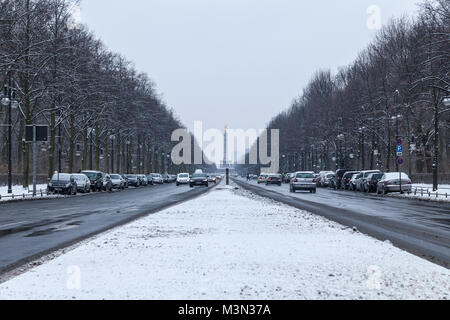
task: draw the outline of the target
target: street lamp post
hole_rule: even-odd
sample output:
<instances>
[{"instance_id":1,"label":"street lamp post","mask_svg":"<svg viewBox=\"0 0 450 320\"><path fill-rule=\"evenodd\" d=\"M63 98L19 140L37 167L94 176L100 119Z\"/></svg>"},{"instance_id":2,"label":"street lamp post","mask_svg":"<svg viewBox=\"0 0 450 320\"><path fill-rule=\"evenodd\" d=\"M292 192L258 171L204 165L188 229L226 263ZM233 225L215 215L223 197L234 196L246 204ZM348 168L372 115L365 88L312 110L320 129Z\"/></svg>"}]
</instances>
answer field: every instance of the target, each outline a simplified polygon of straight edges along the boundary
<instances>
[{"instance_id":1,"label":"street lamp post","mask_svg":"<svg viewBox=\"0 0 450 320\"><path fill-rule=\"evenodd\" d=\"M359 130L361 134L361 156L362 166L362 170L365 170L365 164L366 166L365 159L365 137L364 132L366 128L364 127L360 128L359 129Z\"/></svg>"},{"instance_id":2,"label":"street lamp post","mask_svg":"<svg viewBox=\"0 0 450 320\"><path fill-rule=\"evenodd\" d=\"M111 172L114 173L114 143L115 137L114 135L110 135L111 143Z\"/></svg>"},{"instance_id":3,"label":"street lamp post","mask_svg":"<svg viewBox=\"0 0 450 320\"><path fill-rule=\"evenodd\" d=\"M438 168L439 146L439 128L438 117L439 115L438 108L435 108L435 123L434 142L435 148L434 153L432 169L433 169L433 191L437 191L438 189ZM443 98L442 102L443 102L444 106L449 107L450 107L450 96L448 96Z\"/></svg>"},{"instance_id":4,"label":"street lamp post","mask_svg":"<svg viewBox=\"0 0 450 320\"><path fill-rule=\"evenodd\" d=\"M13 100L15 100L16 89L14 88L12 78L10 73L8 76L8 84L4 88L4 96L2 100L2 104L8 107L8 165L8 194L12 194L12 108Z\"/></svg>"}]
</instances>

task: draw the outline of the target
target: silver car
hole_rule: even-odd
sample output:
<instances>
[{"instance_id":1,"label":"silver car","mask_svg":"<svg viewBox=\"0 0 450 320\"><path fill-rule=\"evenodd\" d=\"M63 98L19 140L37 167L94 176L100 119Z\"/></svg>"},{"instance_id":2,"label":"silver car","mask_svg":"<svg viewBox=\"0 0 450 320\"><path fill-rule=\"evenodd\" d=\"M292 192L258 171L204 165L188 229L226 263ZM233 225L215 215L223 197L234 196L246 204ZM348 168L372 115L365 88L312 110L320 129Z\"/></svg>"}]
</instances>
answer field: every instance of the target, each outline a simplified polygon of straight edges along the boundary
<instances>
[{"instance_id":1,"label":"silver car","mask_svg":"<svg viewBox=\"0 0 450 320\"><path fill-rule=\"evenodd\" d=\"M355 190L357 191L364 192L364 185L366 181L370 174L378 173L382 173L381 172L380 170L368 170L364 171L361 171L361 175L359 177L356 181L355 186Z\"/></svg>"},{"instance_id":2,"label":"silver car","mask_svg":"<svg viewBox=\"0 0 450 320\"><path fill-rule=\"evenodd\" d=\"M400 192L400 190L403 192L412 192L412 183L408 175L404 173L401 173L401 181L399 172L395 172L393 173L385 173L377 185L377 194L387 194L391 192Z\"/></svg>"},{"instance_id":3,"label":"silver car","mask_svg":"<svg viewBox=\"0 0 450 320\"><path fill-rule=\"evenodd\" d=\"M302 190L309 191L312 193L316 193L316 187L317 189L315 174L314 176L314 172L297 172L292 180L291 179L290 186L290 192L294 193L298 190Z\"/></svg>"}]
</instances>

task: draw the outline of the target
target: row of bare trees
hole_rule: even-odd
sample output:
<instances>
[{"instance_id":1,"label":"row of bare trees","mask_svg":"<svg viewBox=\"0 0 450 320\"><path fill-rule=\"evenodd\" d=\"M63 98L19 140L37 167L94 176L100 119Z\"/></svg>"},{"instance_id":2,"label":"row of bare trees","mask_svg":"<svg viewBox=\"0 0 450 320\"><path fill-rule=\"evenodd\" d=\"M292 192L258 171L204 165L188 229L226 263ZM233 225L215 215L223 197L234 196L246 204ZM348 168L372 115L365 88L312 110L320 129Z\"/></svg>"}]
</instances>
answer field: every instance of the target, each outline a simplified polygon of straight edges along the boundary
<instances>
[{"instance_id":1,"label":"row of bare trees","mask_svg":"<svg viewBox=\"0 0 450 320\"><path fill-rule=\"evenodd\" d=\"M14 175L22 180L24 186L28 186L30 173L31 146L24 141L26 125L36 124L49 126L49 142L39 146L38 171L45 176L50 175L56 170L75 172L85 169L124 172L146 173L157 170L161 172L168 167L170 160L167 156L171 148L171 132L183 126L175 115L164 103L155 91L155 87L146 74L138 73L130 62L120 55L109 51L85 26L76 24L73 19L73 10L78 4L78 0L1 0L0 5L0 84L8 84L10 80L16 92L16 108L12 108L12 151ZM6 172L8 136L8 109L2 105L0 112L2 123L0 137L0 174Z\"/></svg>"},{"instance_id":2,"label":"row of bare trees","mask_svg":"<svg viewBox=\"0 0 450 320\"><path fill-rule=\"evenodd\" d=\"M450 108L445 102L445 97L450 95L450 2L446 0L425 1L421 6L419 15L413 19L405 17L393 20L378 33L375 40L364 50L352 64L342 69L335 75L328 71L317 72L299 98L295 99L291 107L286 111L273 118L268 129L280 129L280 169L285 172L296 170L328 170L343 167L365 169L379 168L388 171L395 171L397 163L396 147L398 138L402 139L405 148L403 170L409 170L410 174L432 172L434 165L441 172L450 172Z\"/></svg>"}]
</instances>

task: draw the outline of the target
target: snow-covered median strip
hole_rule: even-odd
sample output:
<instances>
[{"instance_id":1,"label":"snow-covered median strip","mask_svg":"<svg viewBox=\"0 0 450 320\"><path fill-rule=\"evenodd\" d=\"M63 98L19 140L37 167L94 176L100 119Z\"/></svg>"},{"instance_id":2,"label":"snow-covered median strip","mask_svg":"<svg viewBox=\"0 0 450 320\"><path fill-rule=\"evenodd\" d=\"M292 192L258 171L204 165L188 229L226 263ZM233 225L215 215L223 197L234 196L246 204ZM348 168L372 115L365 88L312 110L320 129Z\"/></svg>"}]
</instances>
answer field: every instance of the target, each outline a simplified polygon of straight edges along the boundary
<instances>
[{"instance_id":1,"label":"snow-covered median strip","mask_svg":"<svg viewBox=\"0 0 450 320\"><path fill-rule=\"evenodd\" d=\"M213 191L201 197L115 229L82 244L54 259L0 285L0 299L413 299L450 299L450 271L401 250L388 243L378 241L325 219L294 208L254 196L246 192L222 189Z\"/></svg>"}]
</instances>

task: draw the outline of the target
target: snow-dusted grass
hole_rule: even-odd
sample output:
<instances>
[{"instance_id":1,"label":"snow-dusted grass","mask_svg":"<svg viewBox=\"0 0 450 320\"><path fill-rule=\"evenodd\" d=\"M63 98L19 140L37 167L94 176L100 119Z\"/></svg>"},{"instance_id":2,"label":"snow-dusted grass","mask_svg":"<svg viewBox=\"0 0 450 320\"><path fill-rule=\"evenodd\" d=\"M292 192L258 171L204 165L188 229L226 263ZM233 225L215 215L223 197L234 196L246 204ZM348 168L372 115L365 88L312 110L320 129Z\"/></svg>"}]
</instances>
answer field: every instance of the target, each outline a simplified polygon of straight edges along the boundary
<instances>
[{"instance_id":1,"label":"snow-dusted grass","mask_svg":"<svg viewBox=\"0 0 450 320\"><path fill-rule=\"evenodd\" d=\"M0 201L5 201L16 200L22 198L24 194L27 195L25 199L29 199L30 192L32 192L32 185L28 190L27 188L23 188L23 186L14 185L12 188L12 193L14 196L14 198L10 197L11 196L8 192L8 187L6 186L0 186L0 194L1 198ZM43 195L43 197L47 197L46 196L45 192L47 188L47 184L38 184L37 187L37 191L40 199L41 195L40 192L42 189Z\"/></svg>"},{"instance_id":2,"label":"snow-dusted grass","mask_svg":"<svg viewBox=\"0 0 450 320\"><path fill-rule=\"evenodd\" d=\"M318 216L241 191L221 189L118 228L85 242L66 253L0 285L0 299L417 299L450 299L450 271L399 249L386 242L381 242Z\"/></svg>"},{"instance_id":3,"label":"snow-dusted grass","mask_svg":"<svg viewBox=\"0 0 450 320\"><path fill-rule=\"evenodd\" d=\"M413 184L412 193L406 194L394 193L389 196L391 196L404 198L424 200L450 202L450 185L445 185L443 184L438 186L438 190L433 192L433 186L430 184Z\"/></svg>"}]
</instances>

